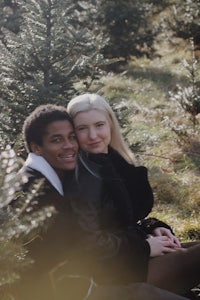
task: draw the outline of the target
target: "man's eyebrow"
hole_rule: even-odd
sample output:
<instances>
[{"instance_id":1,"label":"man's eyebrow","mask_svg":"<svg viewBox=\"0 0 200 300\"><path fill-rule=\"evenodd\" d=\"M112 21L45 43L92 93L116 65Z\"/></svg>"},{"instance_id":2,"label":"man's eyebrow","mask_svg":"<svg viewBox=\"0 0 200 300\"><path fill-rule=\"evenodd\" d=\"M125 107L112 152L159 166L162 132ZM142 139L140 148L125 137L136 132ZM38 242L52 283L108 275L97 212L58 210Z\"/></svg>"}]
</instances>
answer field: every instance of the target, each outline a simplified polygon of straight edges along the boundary
<instances>
[{"instance_id":1,"label":"man's eyebrow","mask_svg":"<svg viewBox=\"0 0 200 300\"><path fill-rule=\"evenodd\" d=\"M61 135L62 134L54 133L56 134L52 134L51 137L60 137Z\"/></svg>"}]
</instances>

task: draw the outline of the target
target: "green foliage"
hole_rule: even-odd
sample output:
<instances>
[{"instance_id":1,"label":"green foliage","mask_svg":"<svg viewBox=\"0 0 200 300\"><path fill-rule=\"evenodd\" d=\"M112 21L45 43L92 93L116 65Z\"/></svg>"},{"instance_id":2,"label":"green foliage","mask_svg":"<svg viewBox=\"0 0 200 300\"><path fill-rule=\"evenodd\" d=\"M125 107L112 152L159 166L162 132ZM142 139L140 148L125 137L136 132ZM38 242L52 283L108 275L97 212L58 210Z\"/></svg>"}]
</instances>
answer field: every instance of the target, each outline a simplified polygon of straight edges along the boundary
<instances>
[{"instance_id":1,"label":"green foliage","mask_svg":"<svg viewBox=\"0 0 200 300\"><path fill-rule=\"evenodd\" d=\"M39 231L40 229L45 223L55 212L53 208L47 207L38 211L34 210L34 197L39 192L42 182L39 182L33 186L29 194L21 192L20 189L21 185L27 181L27 178L16 171L19 169L20 163L16 156L15 152L9 147L0 154L0 267L0 298L2 299L6 292L9 285L20 279L20 273L30 267L33 262L23 245L25 241L27 242L34 231Z\"/></svg>"},{"instance_id":2,"label":"green foliage","mask_svg":"<svg viewBox=\"0 0 200 300\"><path fill-rule=\"evenodd\" d=\"M12 0L2 0L0 3L0 28L5 27L13 32L18 33L20 28L20 13L17 2ZM4 36L2 30L0 29L0 33L1 37L0 37L4 42Z\"/></svg>"},{"instance_id":3,"label":"green foliage","mask_svg":"<svg viewBox=\"0 0 200 300\"><path fill-rule=\"evenodd\" d=\"M101 1L101 10L98 16L98 21L103 24L104 31L108 34L110 39L107 45L104 47L103 52L106 57L121 57L126 60L133 55L138 57L145 54L149 56L153 49L153 40L154 36L153 29L150 25L149 20L152 4L148 1L143 1L139 0L135 1L131 0L126 1L120 0L115 1Z\"/></svg>"},{"instance_id":4,"label":"green foliage","mask_svg":"<svg viewBox=\"0 0 200 300\"><path fill-rule=\"evenodd\" d=\"M8 30L4 29L4 33L6 42L0 44L0 92L1 118L5 119L1 125L1 129L4 133L8 132L11 141L14 139L20 131L25 116L33 110L38 105L51 102L66 105L69 98L73 95L77 93L76 86L77 82L83 81L85 90L88 88L93 80L97 79L100 73L100 66L106 63L100 53L105 44L106 39L102 37L100 27L97 30L94 23L91 30L85 26L85 19L90 17L88 7L80 6L78 2L70 0L43 0L39 1L33 0L18 0L22 22L20 28L20 32L16 34ZM95 13L95 6L92 12Z\"/></svg>"},{"instance_id":5,"label":"green foliage","mask_svg":"<svg viewBox=\"0 0 200 300\"><path fill-rule=\"evenodd\" d=\"M183 87L179 85L177 85L177 91L171 96L171 100L172 99L179 102L184 110L186 112L190 114L191 118L192 123L194 127L197 123L197 121L196 117L200 112L200 96L199 91L200 93L200 87L191 86L191 85L187 87Z\"/></svg>"},{"instance_id":6,"label":"green foliage","mask_svg":"<svg viewBox=\"0 0 200 300\"><path fill-rule=\"evenodd\" d=\"M171 27L174 31L176 36L180 37L185 39L194 38L195 45L200 43L199 33L200 27L200 4L198 0L187 0L183 1L179 0L173 1L172 1L173 7L172 5L172 10L173 12L172 17L170 21L170 25Z\"/></svg>"},{"instance_id":7,"label":"green foliage","mask_svg":"<svg viewBox=\"0 0 200 300\"><path fill-rule=\"evenodd\" d=\"M171 100L179 103L185 112L189 114L190 116L189 120L190 119L192 123L194 129L198 122L197 117L200 112L200 74L199 61L195 59L194 51L194 47L193 40L191 40L192 48L192 58L191 63L185 60L183 61L183 65L185 69L187 72L188 82L187 86L182 86L178 83L176 92L170 92L170 96Z\"/></svg>"},{"instance_id":8,"label":"green foliage","mask_svg":"<svg viewBox=\"0 0 200 300\"><path fill-rule=\"evenodd\" d=\"M31 112L36 106L49 102L66 105L69 99L76 94L87 91L94 81L98 81L104 70L106 65L112 62L111 58L121 58L126 60L132 56L150 55L153 50L153 42L157 28L151 22L152 14L156 13L166 6L165 1L153 4L148 0L110 1L94 0L90 1L60 0L43 0L39 1L33 0L22 0L16 1L8 0L1 3L2 29L2 37L0 45L0 103L1 111L0 116L4 121L0 127L0 134L8 137L9 143L13 144L21 129L25 116Z\"/></svg>"}]
</instances>

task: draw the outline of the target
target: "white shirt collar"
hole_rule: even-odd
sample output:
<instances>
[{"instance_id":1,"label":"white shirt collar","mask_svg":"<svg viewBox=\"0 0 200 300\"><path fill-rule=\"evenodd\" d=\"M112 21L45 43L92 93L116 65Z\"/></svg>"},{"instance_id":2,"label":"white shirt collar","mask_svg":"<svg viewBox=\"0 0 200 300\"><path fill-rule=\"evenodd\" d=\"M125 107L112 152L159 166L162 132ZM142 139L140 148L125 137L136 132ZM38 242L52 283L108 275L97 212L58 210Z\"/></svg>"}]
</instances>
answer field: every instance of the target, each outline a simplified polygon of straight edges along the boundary
<instances>
[{"instance_id":1,"label":"white shirt collar","mask_svg":"<svg viewBox=\"0 0 200 300\"><path fill-rule=\"evenodd\" d=\"M46 177L46 178L59 193L59 195L60 193L63 197L64 195L63 189L61 181L58 176L54 169L51 166L43 157L31 152L32 153L29 153L27 158L25 162L25 166L29 167L37 171L38 171Z\"/></svg>"}]
</instances>

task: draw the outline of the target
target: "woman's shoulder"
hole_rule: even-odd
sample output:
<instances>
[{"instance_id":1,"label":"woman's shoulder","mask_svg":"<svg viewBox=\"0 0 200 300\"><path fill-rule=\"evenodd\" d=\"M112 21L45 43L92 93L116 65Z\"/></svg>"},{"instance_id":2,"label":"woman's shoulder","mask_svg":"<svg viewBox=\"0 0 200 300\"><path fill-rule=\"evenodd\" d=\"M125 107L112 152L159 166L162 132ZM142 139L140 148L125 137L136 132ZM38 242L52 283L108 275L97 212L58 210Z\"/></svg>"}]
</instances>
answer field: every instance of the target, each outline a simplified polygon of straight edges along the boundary
<instances>
[{"instance_id":1,"label":"woman's shoulder","mask_svg":"<svg viewBox=\"0 0 200 300\"><path fill-rule=\"evenodd\" d=\"M128 162L114 149L110 147L109 148L109 152L108 154L110 159L118 170L124 171L129 173L130 172L131 174L142 175L142 174L147 175L148 171L147 167L141 165L137 166L133 163Z\"/></svg>"}]
</instances>

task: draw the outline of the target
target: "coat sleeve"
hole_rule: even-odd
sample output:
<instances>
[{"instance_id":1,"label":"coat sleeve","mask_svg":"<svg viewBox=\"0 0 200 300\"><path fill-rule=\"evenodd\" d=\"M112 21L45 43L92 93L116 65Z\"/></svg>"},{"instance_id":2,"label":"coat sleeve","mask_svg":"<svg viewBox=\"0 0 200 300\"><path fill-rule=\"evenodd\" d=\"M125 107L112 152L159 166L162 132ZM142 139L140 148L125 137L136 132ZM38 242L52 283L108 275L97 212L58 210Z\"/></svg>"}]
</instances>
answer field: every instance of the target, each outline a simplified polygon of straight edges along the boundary
<instances>
[{"instance_id":1,"label":"coat sleeve","mask_svg":"<svg viewBox=\"0 0 200 300\"><path fill-rule=\"evenodd\" d=\"M172 229L169 225L162 221L157 219L158 218L147 218L145 219L144 219L140 221L139 220L139 224L140 224L142 229L148 234L151 234L153 230L159 227L163 227L169 229L172 233L173 235L174 233Z\"/></svg>"},{"instance_id":2,"label":"coat sleeve","mask_svg":"<svg viewBox=\"0 0 200 300\"><path fill-rule=\"evenodd\" d=\"M147 281L148 265L150 254L150 248L149 244L146 240L146 236L139 226L130 227L126 227L115 229L111 227L103 228L102 224L99 219L98 211L92 207L91 203L84 203L84 199L82 197L81 204L77 206L73 198L73 210L76 216L74 223L79 233L75 234L78 236L79 243L75 246L81 253L80 259L84 258L85 261L89 260L88 266L92 266L95 274L100 272L99 278L104 280L107 275L108 282L118 283L117 278L122 277L119 282L122 283L123 278L127 282Z\"/></svg>"},{"instance_id":3,"label":"coat sleeve","mask_svg":"<svg viewBox=\"0 0 200 300\"><path fill-rule=\"evenodd\" d=\"M118 276L120 272L123 273L123 277L131 282L138 281L146 281L147 277L148 269L148 265L150 253L150 247L148 243L140 232L135 228L127 228L123 230L112 230L90 231L89 236L89 243L90 247L87 250L87 254L91 257L95 257L95 261L101 266L104 271L108 270L108 273L112 270L112 276ZM114 282L116 280L113 278Z\"/></svg>"},{"instance_id":4,"label":"coat sleeve","mask_svg":"<svg viewBox=\"0 0 200 300\"><path fill-rule=\"evenodd\" d=\"M124 280L131 282L142 281L146 281L147 277L149 257L150 255L150 247L144 234L138 226L126 228L115 230L111 228L103 229L102 228L97 216L92 217L93 213L94 212L90 211L87 218L85 214L85 222L82 217L82 220L80 224L82 231L81 238L83 242L82 246L80 248L84 249L82 254L94 259L94 266L95 270L103 270L107 276L110 272L112 279L116 284L115 276L123 275Z\"/></svg>"}]
</instances>

